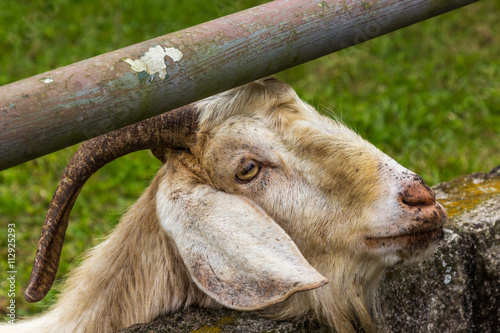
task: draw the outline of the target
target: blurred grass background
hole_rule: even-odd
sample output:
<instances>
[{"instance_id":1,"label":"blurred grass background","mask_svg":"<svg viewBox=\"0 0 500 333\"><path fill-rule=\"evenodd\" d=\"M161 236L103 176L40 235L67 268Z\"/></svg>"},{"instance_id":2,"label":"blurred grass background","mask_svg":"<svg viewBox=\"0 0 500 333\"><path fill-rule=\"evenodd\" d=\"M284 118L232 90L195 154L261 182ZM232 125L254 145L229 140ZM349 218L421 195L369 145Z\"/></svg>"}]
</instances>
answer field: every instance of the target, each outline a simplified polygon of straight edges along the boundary
<instances>
[{"instance_id":1,"label":"blurred grass background","mask_svg":"<svg viewBox=\"0 0 500 333\"><path fill-rule=\"evenodd\" d=\"M333 111L349 126L408 168L417 172L431 185L473 172L487 172L500 163L499 147L500 139L500 1L483 1L467 7L418 24L278 74L279 78L291 84L302 98L327 113ZM266 2L254 0L178 1L150 0L138 1L66 0L38 1L0 1L0 85L5 84L119 48L254 6ZM16 223L17 315L26 316L40 311L53 301L54 290L40 303L33 305L26 303L22 296L28 281L32 263L45 212L62 171L75 150L74 146L0 172L0 224L3 236L0 240L0 314L6 314L7 301L7 223ZM126 208L134 202L158 170L160 163L147 152L139 152L113 162L91 178L79 197L73 210L61 261L58 278L62 277L75 265L83 252L100 241L115 225Z\"/></svg>"}]
</instances>

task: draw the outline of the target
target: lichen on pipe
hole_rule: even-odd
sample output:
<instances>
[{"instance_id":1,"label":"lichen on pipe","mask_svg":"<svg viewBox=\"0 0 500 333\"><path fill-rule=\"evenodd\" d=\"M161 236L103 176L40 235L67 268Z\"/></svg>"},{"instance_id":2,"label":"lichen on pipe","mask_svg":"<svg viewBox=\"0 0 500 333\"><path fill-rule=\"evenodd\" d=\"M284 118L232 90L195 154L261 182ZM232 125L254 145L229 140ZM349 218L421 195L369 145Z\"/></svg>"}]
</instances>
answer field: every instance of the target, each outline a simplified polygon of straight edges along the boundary
<instances>
[{"instance_id":1,"label":"lichen on pipe","mask_svg":"<svg viewBox=\"0 0 500 333\"><path fill-rule=\"evenodd\" d=\"M0 171L43 155L179 107L220 92L278 72L471 3L478 0L381 0L375 1L343 0L320 1L300 0L277 0L263 5L82 61L0 87Z\"/></svg>"}]
</instances>

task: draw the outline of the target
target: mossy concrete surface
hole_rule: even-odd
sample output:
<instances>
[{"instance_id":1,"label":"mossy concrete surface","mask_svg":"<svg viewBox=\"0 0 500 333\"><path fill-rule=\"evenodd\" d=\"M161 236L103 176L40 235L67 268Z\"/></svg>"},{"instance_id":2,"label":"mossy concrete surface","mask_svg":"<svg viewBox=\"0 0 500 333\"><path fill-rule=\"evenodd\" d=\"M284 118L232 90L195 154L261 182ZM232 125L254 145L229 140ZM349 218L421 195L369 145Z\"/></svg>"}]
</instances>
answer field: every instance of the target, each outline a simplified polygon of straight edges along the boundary
<instances>
[{"instance_id":1,"label":"mossy concrete surface","mask_svg":"<svg viewBox=\"0 0 500 333\"><path fill-rule=\"evenodd\" d=\"M328 329L317 326L313 323L306 323L287 321L277 321L269 320L248 312L242 312L226 309L204 309L190 308L184 311L170 315L161 316L152 322L144 324L137 324L121 330L117 333L151 333L155 332L172 333L182 332L201 333L219 333L234 332L257 333L271 332L276 333L325 333L330 331Z\"/></svg>"},{"instance_id":2,"label":"mossy concrete surface","mask_svg":"<svg viewBox=\"0 0 500 333\"><path fill-rule=\"evenodd\" d=\"M426 260L415 265L399 267L387 271L386 278L380 287L380 298L382 318L378 318L379 332L498 332L500 312L500 166L489 173L478 173L457 178L449 182L437 185L434 189L438 200L448 211L449 219L445 228L445 236L435 254ZM315 326L311 323L303 323L287 321L274 321L259 317L254 314L234 311L226 309L212 310L191 308L175 314L162 316L150 323L134 325L119 331L120 333L161 332L190 332L194 333L225 332L328 332L328 329Z\"/></svg>"},{"instance_id":3,"label":"mossy concrete surface","mask_svg":"<svg viewBox=\"0 0 500 333\"><path fill-rule=\"evenodd\" d=\"M435 254L420 264L387 271L388 278L381 287L381 299L382 311L385 315L385 324L381 324L381 332L499 332L500 324L500 166L488 174L480 173L459 177L447 183L443 183L434 187L438 201L442 203L448 213L448 220L445 231L445 237Z\"/></svg>"}]
</instances>

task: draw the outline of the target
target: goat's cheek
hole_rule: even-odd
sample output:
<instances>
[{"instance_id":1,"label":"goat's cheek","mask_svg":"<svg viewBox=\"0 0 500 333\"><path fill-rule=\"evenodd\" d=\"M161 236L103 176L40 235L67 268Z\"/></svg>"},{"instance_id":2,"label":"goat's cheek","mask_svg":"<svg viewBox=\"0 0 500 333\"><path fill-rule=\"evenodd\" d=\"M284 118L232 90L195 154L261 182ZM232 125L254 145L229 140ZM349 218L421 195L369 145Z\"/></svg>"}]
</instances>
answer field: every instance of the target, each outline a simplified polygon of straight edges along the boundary
<instances>
[{"instance_id":1,"label":"goat's cheek","mask_svg":"<svg viewBox=\"0 0 500 333\"><path fill-rule=\"evenodd\" d=\"M269 213L269 208L267 204L274 199L273 192L277 191L276 184L276 178L277 178L269 168L262 168L258 176L253 180L245 184L238 184L235 188L235 193L244 195L251 199L264 209L265 211Z\"/></svg>"}]
</instances>

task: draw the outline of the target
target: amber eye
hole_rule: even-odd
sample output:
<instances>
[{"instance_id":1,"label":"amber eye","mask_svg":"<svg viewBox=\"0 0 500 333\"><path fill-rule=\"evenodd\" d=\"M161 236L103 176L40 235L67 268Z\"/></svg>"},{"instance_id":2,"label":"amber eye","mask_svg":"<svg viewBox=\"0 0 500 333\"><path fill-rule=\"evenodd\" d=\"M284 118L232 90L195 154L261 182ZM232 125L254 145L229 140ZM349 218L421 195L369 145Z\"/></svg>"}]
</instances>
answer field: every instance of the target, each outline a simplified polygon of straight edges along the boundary
<instances>
[{"instance_id":1,"label":"amber eye","mask_svg":"<svg viewBox=\"0 0 500 333\"><path fill-rule=\"evenodd\" d=\"M245 182L249 181L255 177L256 177L259 172L260 168L258 164L254 161L252 160L245 163L236 174L236 176L237 180Z\"/></svg>"}]
</instances>

